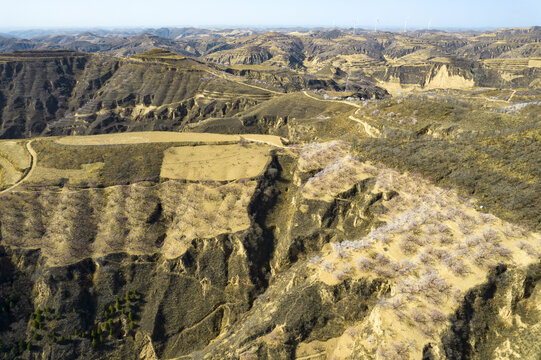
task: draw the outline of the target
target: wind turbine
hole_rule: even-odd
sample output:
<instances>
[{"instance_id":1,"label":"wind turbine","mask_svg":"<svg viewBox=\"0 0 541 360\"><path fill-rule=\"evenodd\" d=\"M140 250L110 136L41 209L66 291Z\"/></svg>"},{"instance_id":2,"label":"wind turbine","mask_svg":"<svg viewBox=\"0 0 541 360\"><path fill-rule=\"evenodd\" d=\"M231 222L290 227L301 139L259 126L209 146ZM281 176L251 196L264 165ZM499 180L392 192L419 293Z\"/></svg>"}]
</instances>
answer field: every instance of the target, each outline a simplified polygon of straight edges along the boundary
<instances>
[{"instance_id":1,"label":"wind turbine","mask_svg":"<svg viewBox=\"0 0 541 360\"><path fill-rule=\"evenodd\" d=\"M430 26L432 21L432 19L430 19L427 26L427 30L430 30Z\"/></svg>"},{"instance_id":2,"label":"wind turbine","mask_svg":"<svg viewBox=\"0 0 541 360\"><path fill-rule=\"evenodd\" d=\"M379 18L376 18L376 21L374 25L374 32L377 32L377 27L379 24Z\"/></svg>"},{"instance_id":3,"label":"wind turbine","mask_svg":"<svg viewBox=\"0 0 541 360\"><path fill-rule=\"evenodd\" d=\"M408 16L405 20L404 27L404 32L408 31L407 30L407 23L409 18Z\"/></svg>"}]
</instances>

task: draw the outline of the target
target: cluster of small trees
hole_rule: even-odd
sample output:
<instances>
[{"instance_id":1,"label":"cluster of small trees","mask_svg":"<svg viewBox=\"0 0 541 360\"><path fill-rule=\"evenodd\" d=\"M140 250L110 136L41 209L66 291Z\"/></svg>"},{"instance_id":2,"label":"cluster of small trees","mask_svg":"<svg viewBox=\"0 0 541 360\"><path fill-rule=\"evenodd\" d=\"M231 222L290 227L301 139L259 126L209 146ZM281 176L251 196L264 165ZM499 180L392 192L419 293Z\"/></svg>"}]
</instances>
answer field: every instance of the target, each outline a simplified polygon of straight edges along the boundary
<instances>
[{"instance_id":1,"label":"cluster of small trees","mask_svg":"<svg viewBox=\"0 0 541 360\"><path fill-rule=\"evenodd\" d=\"M298 147L291 147L291 149L299 154L299 161L298 166L301 171L310 171L322 169L335 160L335 159L346 156L351 149L351 146L347 143L341 140L333 140L333 141L322 143L315 142Z\"/></svg>"},{"instance_id":2,"label":"cluster of small trees","mask_svg":"<svg viewBox=\"0 0 541 360\"><path fill-rule=\"evenodd\" d=\"M531 244L525 241L522 240L517 242L517 247L533 258L541 258L541 251L537 249Z\"/></svg>"},{"instance_id":3,"label":"cluster of small trees","mask_svg":"<svg viewBox=\"0 0 541 360\"><path fill-rule=\"evenodd\" d=\"M211 237L230 229L237 227L248 227L250 223L247 209L257 185L257 181L251 180L249 181L238 181L225 184L208 184L186 183L178 181L168 181L163 184L160 193L161 203L163 207L163 217L171 219L167 232L169 239L179 239L183 236L189 240L195 238ZM171 250L171 257L179 246L170 246L167 240L163 251L167 252Z\"/></svg>"},{"instance_id":4,"label":"cluster of small trees","mask_svg":"<svg viewBox=\"0 0 541 360\"><path fill-rule=\"evenodd\" d=\"M410 345L401 341L397 341L387 345L379 345L377 353L379 358L386 360L406 360L410 359Z\"/></svg>"},{"instance_id":5,"label":"cluster of small trees","mask_svg":"<svg viewBox=\"0 0 541 360\"><path fill-rule=\"evenodd\" d=\"M369 164L361 163L358 157L351 155L336 158L323 169L308 179L301 189L304 196L312 198L320 198L329 195L334 196L350 188L356 183L366 174L373 174L377 169Z\"/></svg>"},{"instance_id":6,"label":"cluster of small trees","mask_svg":"<svg viewBox=\"0 0 541 360\"><path fill-rule=\"evenodd\" d=\"M16 346L5 346L0 341L0 355L2 359L17 359L23 354L25 350L31 351L32 347L31 343L22 339L17 342Z\"/></svg>"},{"instance_id":7,"label":"cluster of small trees","mask_svg":"<svg viewBox=\"0 0 541 360\"><path fill-rule=\"evenodd\" d=\"M327 257L315 256L310 261L311 265L339 280L361 273L391 280L396 286L393 297L380 300L379 305L391 310L402 321L408 323L427 337L433 337L447 320L446 310L462 301L464 294L454 282L453 276L461 278L480 270L485 270L501 262L510 260L513 254L506 244L514 238L523 240L515 242L516 246L530 256L537 258L541 255L541 240L537 245L527 231L515 226L507 225L494 216L473 211L475 204L458 196L453 192L435 188L422 179L415 179L375 166L378 173L373 191L398 191L398 195L383 201L388 210L381 218L386 221L384 225L374 228L363 238L332 243ZM382 358L396 359L407 358L409 346L399 343L383 347L378 350ZM309 182L321 181L332 170L339 169L339 165L334 165L314 176ZM399 261L395 258L397 251L401 252L407 259Z\"/></svg>"},{"instance_id":8,"label":"cluster of small trees","mask_svg":"<svg viewBox=\"0 0 541 360\"><path fill-rule=\"evenodd\" d=\"M120 317L125 317L129 322L129 329L133 330L135 326L135 314L137 307L133 304L138 301L138 296L136 290L130 291L128 290L124 298L117 298L114 304L104 305L102 310L104 315L104 330L109 332L109 336L113 336L115 325L120 324ZM100 335L99 330L102 325L98 325L98 329L96 331L96 335ZM92 338L99 342L96 337L92 336Z\"/></svg>"},{"instance_id":9,"label":"cluster of small trees","mask_svg":"<svg viewBox=\"0 0 541 360\"><path fill-rule=\"evenodd\" d=\"M69 315L60 313L48 307L44 309L38 309L30 315L30 325L33 330L30 341L25 341L25 345L28 350L32 350L31 340L38 342L43 339L47 339L52 343L57 343L62 344L74 340L75 338L84 339L88 339L93 347L97 347L101 344L105 342L107 338L112 339L122 326L121 317L124 317L128 324L130 331L136 327L135 323L139 307L137 304L140 300L140 296L134 289L133 291L127 290L125 297L118 297L113 304L103 305L103 318L95 324L85 329L74 329L73 334L59 334L52 330L47 332L47 325L50 320L58 320ZM77 312L74 306L72 313Z\"/></svg>"}]
</instances>

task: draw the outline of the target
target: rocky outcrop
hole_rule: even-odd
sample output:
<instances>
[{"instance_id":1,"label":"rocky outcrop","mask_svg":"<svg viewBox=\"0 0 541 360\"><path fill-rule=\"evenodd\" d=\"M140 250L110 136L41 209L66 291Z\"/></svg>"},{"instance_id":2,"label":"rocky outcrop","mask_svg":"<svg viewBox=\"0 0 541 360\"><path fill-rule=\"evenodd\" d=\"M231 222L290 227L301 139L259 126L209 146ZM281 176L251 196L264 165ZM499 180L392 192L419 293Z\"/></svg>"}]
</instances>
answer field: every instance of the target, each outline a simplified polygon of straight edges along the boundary
<instances>
[{"instance_id":1,"label":"rocky outcrop","mask_svg":"<svg viewBox=\"0 0 541 360\"><path fill-rule=\"evenodd\" d=\"M515 269L502 266L496 269L487 279L487 283L469 292L460 308L451 318L451 330L442 337L442 348L436 352L428 346L425 351L427 358L468 359L509 359L534 358L541 353L541 348L535 340L541 335L541 329L539 325L541 314L539 307L541 299L541 264L536 264L527 268Z\"/></svg>"}]
</instances>

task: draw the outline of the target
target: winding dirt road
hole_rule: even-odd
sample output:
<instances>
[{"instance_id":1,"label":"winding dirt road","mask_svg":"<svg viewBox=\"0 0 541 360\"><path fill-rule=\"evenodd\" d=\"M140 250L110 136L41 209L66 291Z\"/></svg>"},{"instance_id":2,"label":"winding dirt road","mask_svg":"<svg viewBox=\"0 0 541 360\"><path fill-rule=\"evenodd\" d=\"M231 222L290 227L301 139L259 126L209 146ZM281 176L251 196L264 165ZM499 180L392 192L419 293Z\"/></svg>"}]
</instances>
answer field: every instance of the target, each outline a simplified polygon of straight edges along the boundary
<instances>
[{"instance_id":1,"label":"winding dirt road","mask_svg":"<svg viewBox=\"0 0 541 360\"><path fill-rule=\"evenodd\" d=\"M370 125L366 122L351 115L348 118L351 120L361 124L369 137L376 138L381 138L381 131L375 127ZM346 100L320 99L314 96L310 95L307 91L303 91L303 94L311 99L319 101L328 102L333 102L346 104L357 108L354 114L357 114L362 107L359 105Z\"/></svg>"},{"instance_id":2,"label":"winding dirt road","mask_svg":"<svg viewBox=\"0 0 541 360\"><path fill-rule=\"evenodd\" d=\"M30 144L35 140L31 140L26 143L26 148L28 151L30 155L30 166L29 171L24 174L19 181L7 188L1 191L0 190L0 195L1 195L14 189L20 185L31 176L31 175L35 169L37 160L37 155L35 151Z\"/></svg>"},{"instance_id":3,"label":"winding dirt road","mask_svg":"<svg viewBox=\"0 0 541 360\"><path fill-rule=\"evenodd\" d=\"M304 95L314 100L326 102L330 102L343 103L360 109L363 108L359 105L346 100L336 100L330 99L326 100L324 99L320 99L316 97L309 94L308 93L307 91L303 91Z\"/></svg>"}]
</instances>

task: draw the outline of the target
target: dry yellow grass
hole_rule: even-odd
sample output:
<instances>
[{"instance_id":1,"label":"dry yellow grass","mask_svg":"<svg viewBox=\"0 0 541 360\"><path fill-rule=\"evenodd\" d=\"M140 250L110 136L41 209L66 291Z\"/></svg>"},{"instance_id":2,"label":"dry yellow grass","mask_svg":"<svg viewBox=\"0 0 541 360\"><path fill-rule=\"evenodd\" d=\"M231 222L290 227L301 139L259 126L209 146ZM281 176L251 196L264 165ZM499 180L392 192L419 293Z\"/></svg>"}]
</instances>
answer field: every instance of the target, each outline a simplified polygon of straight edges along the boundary
<instances>
[{"instance_id":1,"label":"dry yellow grass","mask_svg":"<svg viewBox=\"0 0 541 360\"><path fill-rule=\"evenodd\" d=\"M16 183L22 176L23 174L15 168L11 162L4 158L0 156L0 188L4 188Z\"/></svg>"},{"instance_id":2,"label":"dry yellow grass","mask_svg":"<svg viewBox=\"0 0 541 360\"><path fill-rule=\"evenodd\" d=\"M246 179L253 178L263 173L270 161L270 147L265 145L245 144L235 144L231 145L212 145L190 146L174 147L165 151L161 171L160 177L170 179L179 179L195 181L202 180L229 181L239 179Z\"/></svg>"},{"instance_id":3,"label":"dry yellow grass","mask_svg":"<svg viewBox=\"0 0 541 360\"><path fill-rule=\"evenodd\" d=\"M22 170L27 169L30 165L30 157L25 147L25 141L10 141L0 141L0 156L5 158L11 162L18 170Z\"/></svg>"},{"instance_id":4,"label":"dry yellow grass","mask_svg":"<svg viewBox=\"0 0 541 360\"><path fill-rule=\"evenodd\" d=\"M60 169L44 167L37 165L34 171L27 181L29 183L43 184L44 183L57 183L64 179L71 184L77 184L91 182L97 182L98 180L99 171L104 165L103 161L95 163L85 164L81 166L81 169Z\"/></svg>"},{"instance_id":5,"label":"dry yellow grass","mask_svg":"<svg viewBox=\"0 0 541 360\"><path fill-rule=\"evenodd\" d=\"M102 145L136 144L141 143L171 142L186 143L212 143L237 142L241 140L241 137L254 139L254 141L276 144L282 144L280 137L269 135L231 135L204 133L191 133L185 132L181 133L173 132L133 132L129 133L120 133L99 135L83 136L70 136L58 138L55 142L65 145L85 146Z\"/></svg>"},{"instance_id":6,"label":"dry yellow grass","mask_svg":"<svg viewBox=\"0 0 541 360\"><path fill-rule=\"evenodd\" d=\"M30 165L30 157L24 146L24 141L0 141L0 189L14 184L21 179L25 171Z\"/></svg>"}]
</instances>

